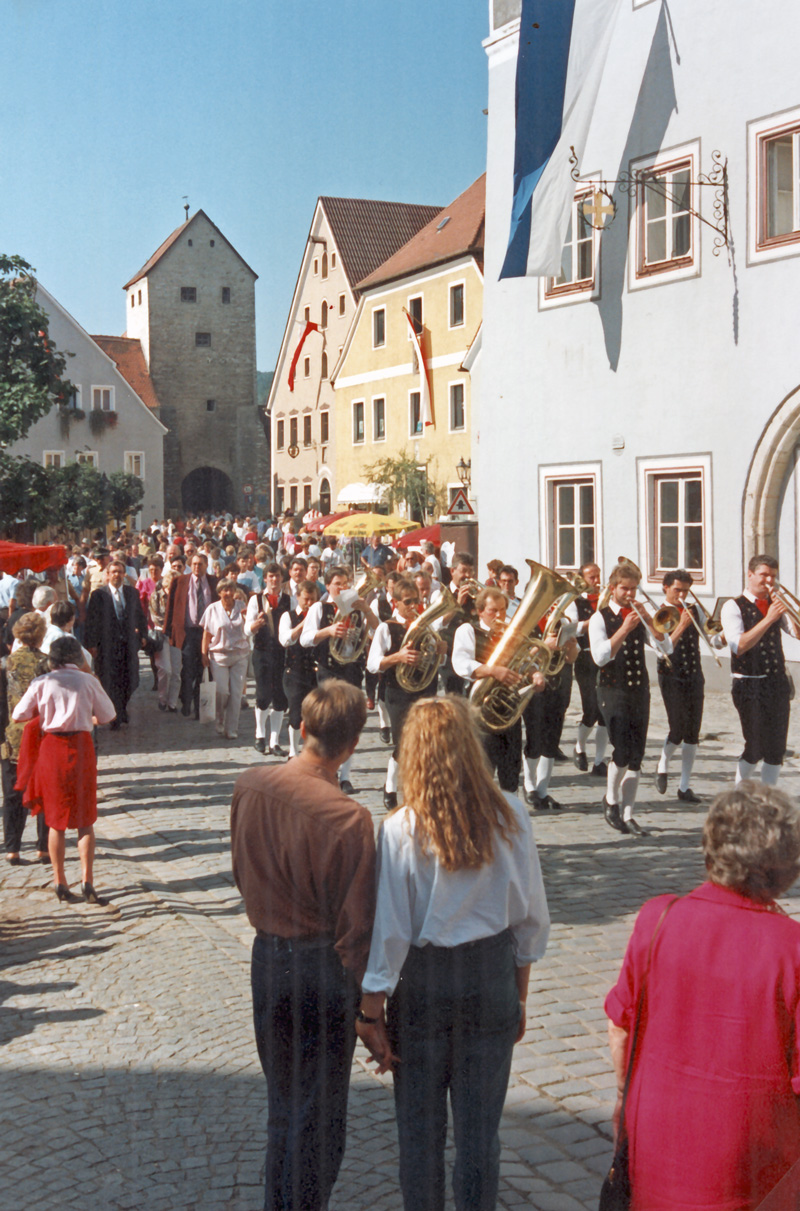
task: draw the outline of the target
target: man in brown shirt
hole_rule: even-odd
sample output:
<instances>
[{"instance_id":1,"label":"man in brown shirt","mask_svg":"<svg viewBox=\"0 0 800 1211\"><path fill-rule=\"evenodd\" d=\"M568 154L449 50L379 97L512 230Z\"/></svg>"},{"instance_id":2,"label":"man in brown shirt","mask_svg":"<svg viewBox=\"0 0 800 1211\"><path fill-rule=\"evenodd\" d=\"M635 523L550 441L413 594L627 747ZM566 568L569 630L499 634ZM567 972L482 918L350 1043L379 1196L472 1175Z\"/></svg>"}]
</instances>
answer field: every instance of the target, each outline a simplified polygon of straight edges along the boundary
<instances>
[{"instance_id":1,"label":"man in brown shirt","mask_svg":"<svg viewBox=\"0 0 800 1211\"><path fill-rule=\"evenodd\" d=\"M237 778L230 815L233 873L255 932L251 976L257 1048L268 1087L269 1106L265 1211L325 1211L344 1153L349 1076L355 1042L355 1005L368 954L375 902L375 843L371 814L339 789L336 770L354 751L366 719L365 699L358 689L340 680L331 680L307 694L302 707L303 751L286 765L255 766Z\"/></svg>"}]
</instances>

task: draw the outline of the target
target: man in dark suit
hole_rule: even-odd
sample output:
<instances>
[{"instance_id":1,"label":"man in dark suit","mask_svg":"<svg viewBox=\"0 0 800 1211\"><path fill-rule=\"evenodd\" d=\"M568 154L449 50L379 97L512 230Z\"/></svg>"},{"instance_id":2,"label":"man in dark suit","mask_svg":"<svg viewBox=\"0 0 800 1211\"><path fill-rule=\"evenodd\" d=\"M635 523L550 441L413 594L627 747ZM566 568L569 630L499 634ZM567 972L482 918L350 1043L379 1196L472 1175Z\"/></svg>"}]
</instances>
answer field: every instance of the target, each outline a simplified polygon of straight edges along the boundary
<instances>
[{"instance_id":1,"label":"man in dark suit","mask_svg":"<svg viewBox=\"0 0 800 1211\"><path fill-rule=\"evenodd\" d=\"M89 597L83 640L95 659L95 669L104 688L115 706L117 715L111 727L115 729L128 722L127 704L138 684L138 653L147 636L146 622L138 594L134 588L125 583L126 571L124 562L113 560L107 568L108 583L94 590Z\"/></svg>"},{"instance_id":2,"label":"man in dark suit","mask_svg":"<svg viewBox=\"0 0 800 1211\"><path fill-rule=\"evenodd\" d=\"M207 575L207 557L197 551L191 559L191 574L175 577L170 585L165 620L165 632L172 645L180 648L182 652L181 687L182 715L187 716L193 713L195 718L199 718L199 686L203 671L202 656L202 631L200 620L207 606L219 598L216 589L217 577Z\"/></svg>"}]
</instances>

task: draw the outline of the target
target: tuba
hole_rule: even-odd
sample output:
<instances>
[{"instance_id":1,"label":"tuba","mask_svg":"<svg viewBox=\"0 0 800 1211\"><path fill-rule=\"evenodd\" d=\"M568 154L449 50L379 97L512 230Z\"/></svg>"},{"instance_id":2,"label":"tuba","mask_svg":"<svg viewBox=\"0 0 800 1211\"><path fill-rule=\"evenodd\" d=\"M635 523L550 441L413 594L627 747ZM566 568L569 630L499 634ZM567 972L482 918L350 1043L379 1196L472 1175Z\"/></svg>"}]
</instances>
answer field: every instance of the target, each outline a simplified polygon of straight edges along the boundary
<instances>
[{"instance_id":1,"label":"tuba","mask_svg":"<svg viewBox=\"0 0 800 1211\"><path fill-rule=\"evenodd\" d=\"M578 590L563 577L529 558L527 563L531 571L531 578L519 607L505 629L502 637L486 663L507 667L529 680L536 671L549 676L553 653L544 641L532 634L554 601L558 601L561 614L569 602L579 596ZM470 700L477 709L484 727L491 732L503 732L520 718L534 692L533 684L510 687L488 676L476 682L471 691Z\"/></svg>"},{"instance_id":2,"label":"tuba","mask_svg":"<svg viewBox=\"0 0 800 1211\"><path fill-rule=\"evenodd\" d=\"M399 687L408 693L417 693L426 689L434 680L444 657L439 653L439 642L436 634L431 625L436 619L451 612L458 614L464 614L448 587L443 586L439 600L427 608L409 627L402 644L402 648L412 648L419 653L419 661L414 665L400 664L396 667L395 674Z\"/></svg>"},{"instance_id":3,"label":"tuba","mask_svg":"<svg viewBox=\"0 0 800 1211\"><path fill-rule=\"evenodd\" d=\"M557 600L543 632L543 641L554 635L559 636L559 645L564 642L567 636L561 634L562 617L568 605L589 588L588 583L582 578L578 572L568 573L564 578L571 587L569 592L565 592ZM549 666L542 670L546 676L551 677L560 673L564 666L565 660L564 652L559 648L551 653L551 658Z\"/></svg>"},{"instance_id":4,"label":"tuba","mask_svg":"<svg viewBox=\"0 0 800 1211\"><path fill-rule=\"evenodd\" d=\"M369 635L369 621L363 610L354 608L361 597L377 588L380 582L371 570L367 570L353 590L345 590L339 595L337 612L333 620L334 625L343 622L347 623L347 631L344 636L331 638L329 645L330 656L339 664L349 664L358 660L365 648Z\"/></svg>"}]
</instances>

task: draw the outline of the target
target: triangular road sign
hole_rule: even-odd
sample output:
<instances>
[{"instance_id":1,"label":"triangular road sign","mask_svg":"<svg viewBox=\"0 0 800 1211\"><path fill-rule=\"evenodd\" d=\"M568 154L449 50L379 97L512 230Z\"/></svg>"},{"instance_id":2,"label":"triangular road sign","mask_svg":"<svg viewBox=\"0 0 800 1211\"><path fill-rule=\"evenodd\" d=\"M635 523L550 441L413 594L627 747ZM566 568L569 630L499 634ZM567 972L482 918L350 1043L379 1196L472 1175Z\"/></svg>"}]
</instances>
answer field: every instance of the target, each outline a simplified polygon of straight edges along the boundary
<instances>
[{"instance_id":1,"label":"triangular road sign","mask_svg":"<svg viewBox=\"0 0 800 1211\"><path fill-rule=\"evenodd\" d=\"M447 511L448 516L465 516L474 515L474 511L470 505L464 489L459 489L456 493Z\"/></svg>"}]
</instances>

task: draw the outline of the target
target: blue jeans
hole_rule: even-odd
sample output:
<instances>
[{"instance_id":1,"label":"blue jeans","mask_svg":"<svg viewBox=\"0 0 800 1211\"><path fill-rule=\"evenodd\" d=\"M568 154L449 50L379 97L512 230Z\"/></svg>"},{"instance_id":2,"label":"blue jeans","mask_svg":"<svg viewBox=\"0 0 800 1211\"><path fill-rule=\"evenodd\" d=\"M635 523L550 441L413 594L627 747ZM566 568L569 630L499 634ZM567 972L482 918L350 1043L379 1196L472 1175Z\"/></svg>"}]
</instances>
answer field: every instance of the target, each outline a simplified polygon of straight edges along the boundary
<instances>
[{"instance_id":1,"label":"blue jeans","mask_svg":"<svg viewBox=\"0 0 800 1211\"><path fill-rule=\"evenodd\" d=\"M494 1211L497 1198L500 1150L498 1131L509 1078L513 1048L520 1016L511 939L507 930L498 936L451 948L429 946L411 949L388 1009L388 1026L393 1045L401 1061L395 1071L394 1086L400 1153L400 1181L406 1211L442 1211L445 1203L444 1155L447 1129L447 1097L449 1089L456 1150L452 1187L457 1211Z\"/></svg>"},{"instance_id":2,"label":"blue jeans","mask_svg":"<svg viewBox=\"0 0 800 1211\"><path fill-rule=\"evenodd\" d=\"M355 1043L354 1017L357 988L345 971L331 943L318 939L303 942L262 935L254 940L251 969L255 1033L260 1061L267 1081L269 1109L264 1211L324 1211L344 1154L350 1070Z\"/></svg>"}]
</instances>

